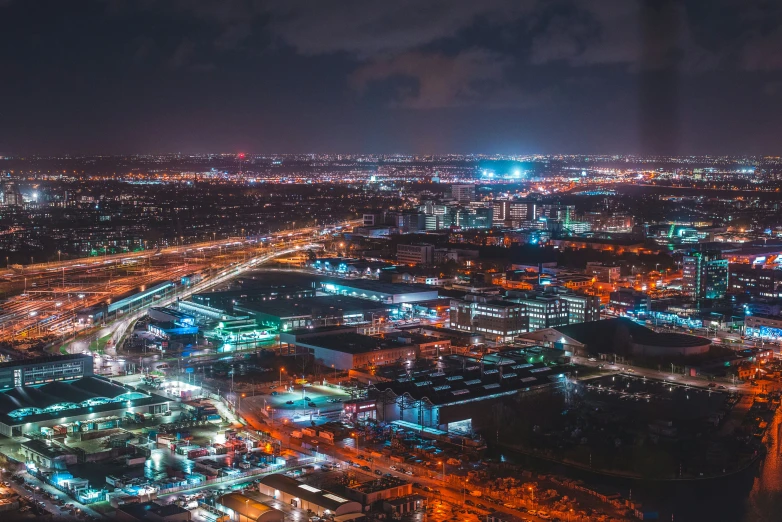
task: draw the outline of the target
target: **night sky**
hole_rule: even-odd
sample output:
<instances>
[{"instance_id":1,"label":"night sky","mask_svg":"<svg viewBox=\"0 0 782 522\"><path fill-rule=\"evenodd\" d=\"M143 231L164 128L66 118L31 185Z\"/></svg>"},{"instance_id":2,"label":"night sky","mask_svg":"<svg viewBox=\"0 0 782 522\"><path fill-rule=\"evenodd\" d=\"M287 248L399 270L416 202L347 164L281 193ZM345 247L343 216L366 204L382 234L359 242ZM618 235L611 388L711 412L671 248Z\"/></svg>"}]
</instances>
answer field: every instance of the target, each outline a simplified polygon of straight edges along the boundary
<instances>
[{"instance_id":1,"label":"night sky","mask_svg":"<svg viewBox=\"0 0 782 522\"><path fill-rule=\"evenodd\" d=\"M346 0L210 1L188 0L0 0L0 154L181 152L538 153L782 154L782 2L745 0L706 0L686 2L663 0Z\"/></svg>"}]
</instances>

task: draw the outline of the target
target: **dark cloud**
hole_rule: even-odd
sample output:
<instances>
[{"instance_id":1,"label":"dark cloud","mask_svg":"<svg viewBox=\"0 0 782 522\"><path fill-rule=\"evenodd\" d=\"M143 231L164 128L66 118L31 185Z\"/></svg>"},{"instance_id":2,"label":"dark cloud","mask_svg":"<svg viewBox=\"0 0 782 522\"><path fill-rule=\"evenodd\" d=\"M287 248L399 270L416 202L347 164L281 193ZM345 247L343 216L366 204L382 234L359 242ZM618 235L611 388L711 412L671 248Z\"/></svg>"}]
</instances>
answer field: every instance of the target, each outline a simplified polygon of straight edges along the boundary
<instances>
[{"instance_id":1,"label":"dark cloud","mask_svg":"<svg viewBox=\"0 0 782 522\"><path fill-rule=\"evenodd\" d=\"M777 93L782 82L782 3L757 0L399 0L153 0L0 0L0 64L8 81L0 82L0 97L11 100L0 127L0 151L43 148L104 147L119 128L130 147L242 147L248 150L314 150L328 145L348 150L410 150L427 145L453 150L510 150L543 149L641 151L650 148L719 152L725 148L774 149L782 115Z\"/></svg>"},{"instance_id":2,"label":"dark cloud","mask_svg":"<svg viewBox=\"0 0 782 522\"><path fill-rule=\"evenodd\" d=\"M415 109L434 109L480 105L488 107L524 107L534 102L531 98L509 86L505 70L511 62L506 58L483 51L469 50L450 57L441 53L410 52L371 62L357 70L352 76L352 83L361 92L373 83L398 78L414 80L414 88L399 87L392 105Z\"/></svg>"}]
</instances>

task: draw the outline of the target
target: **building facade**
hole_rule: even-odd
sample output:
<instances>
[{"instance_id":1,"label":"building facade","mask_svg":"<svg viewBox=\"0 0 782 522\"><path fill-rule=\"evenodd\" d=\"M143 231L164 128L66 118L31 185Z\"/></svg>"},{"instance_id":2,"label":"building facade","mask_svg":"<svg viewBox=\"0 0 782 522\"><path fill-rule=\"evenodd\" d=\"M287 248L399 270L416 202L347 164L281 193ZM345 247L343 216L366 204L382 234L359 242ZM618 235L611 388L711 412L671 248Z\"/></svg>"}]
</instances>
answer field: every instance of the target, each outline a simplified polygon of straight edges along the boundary
<instances>
[{"instance_id":1,"label":"building facade","mask_svg":"<svg viewBox=\"0 0 782 522\"><path fill-rule=\"evenodd\" d=\"M450 322L451 328L462 331L484 334L484 338L496 342L505 342L512 341L514 337L528 330L528 320L525 307L518 303L500 300L462 300L452 299L450 309Z\"/></svg>"},{"instance_id":2,"label":"building facade","mask_svg":"<svg viewBox=\"0 0 782 522\"><path fill-rule=\"evenodd\" d=\"M461 203L468 203L475 200L475 185L452 185L452 198L457 201Z\"/></svg>"},{"instance_id":3,"label":"building facade","mask_svg":"<svg viewBox=\"0 0 782 522\"><path fill-rule=\"evenodd\" d=\"M759 297L766 297L777 298L782 297L782 270L765 268L761 266L748 264L735 264L731 263L729 267L728 293L733 294L746 294Z\"/></svg>"},{"instance_id":4,"label":"building facade","mask_svg":"<svg viewBox=\"0 0 782 522\"><path fill-rule=\"evenodd\" d=\"M686 293L696 298L717 299L725 297L728 289L728 260L722 259L720 251L705 251L703 252L691 252L682 258L683 276L683 286Z\"/></svg>"},{"instance_id":5,"label":"building facade","mask_svg":"<svg viewBox=\"0 0 782 522\"><path fill-rule=\"evenodd\" d=\"M417 264L428 265L432 264L434 257L434 246L426 243L409 245L401 244L397 245L397 260L399 263L410 264Z\"/></svg>"}]
</instances>

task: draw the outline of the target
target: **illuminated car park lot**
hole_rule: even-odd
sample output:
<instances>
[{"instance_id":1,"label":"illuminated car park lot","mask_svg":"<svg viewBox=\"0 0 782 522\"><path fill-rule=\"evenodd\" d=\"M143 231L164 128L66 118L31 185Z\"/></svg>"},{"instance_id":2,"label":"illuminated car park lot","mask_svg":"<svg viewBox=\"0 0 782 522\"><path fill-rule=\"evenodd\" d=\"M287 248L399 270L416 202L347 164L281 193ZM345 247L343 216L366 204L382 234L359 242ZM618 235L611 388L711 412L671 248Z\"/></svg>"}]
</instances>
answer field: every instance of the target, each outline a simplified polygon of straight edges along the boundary
<instances>
[{"instance_id":1,"label":"illuminated car park lot","mask_svg":"<svg viewBox=\"0 0 782 522\"><path fill-rule=\"evenodd\" d=\"M327 413L333 415L342 410L343 402L350 399L350 395L340 388L315 384L304 386L298 384L293 386L293 392L285 388L286 383L283 379L283 387L273 384L277 389L267 389L263 395L249 396L242 398L248 409L251 405L266 410L271 418L273 412L275 421L285 419L294 419L312 416L316 417ZM336 402L329 402L329 400L339 400ZM311 402L315 407L310 407ZM288 404L289 400L294 404ZM241 409L247 409L243 405ZM304 400L305 395L308 400Z\"/></svg>"}]
</instances>

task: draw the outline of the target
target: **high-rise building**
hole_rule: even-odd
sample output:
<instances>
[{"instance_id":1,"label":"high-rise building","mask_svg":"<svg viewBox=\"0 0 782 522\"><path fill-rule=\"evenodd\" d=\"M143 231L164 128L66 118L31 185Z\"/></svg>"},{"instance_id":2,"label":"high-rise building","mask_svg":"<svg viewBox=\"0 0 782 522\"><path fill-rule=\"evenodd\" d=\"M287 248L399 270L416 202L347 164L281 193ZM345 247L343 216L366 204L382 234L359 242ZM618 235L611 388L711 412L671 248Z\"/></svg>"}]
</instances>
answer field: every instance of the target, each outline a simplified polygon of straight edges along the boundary
<instances>
[{"instance_id":1,"label":"high-rise building","mask_svg":"<svg viewBox=\"0 0 782 522\"><path fill-rule=\"evenodd\" d=\"M523 221L533 220L536 216L536 203L520 202L510 202L508 210L507 219Z\"/></svg>"},{"instance_id":2,"label":"high-rise building","mask_svg":"<svg viewBox=\"0 0 782 522\"><path fill-rule=\"evenodd\" d=\"M475 200L475 185L452 185L452 198L461 203L468 203Z\"/></svg>"},{"instance_id":3,"label":"high-rise building","mask_svg":"<svg viewBox=\"0 0 782 522\"><path fill-rule=\"evenodd\" d=\"M6 179L3 184L3 188L2 192L3 198L3 205L8 206L15 206L23 204L23 199L18 187L14 181L9 179Z\"/></svg>"},{"instance_id":4,"label":"high-rise building","mask_svg":"<svg viewBox=\"0 0 782 522\"><path fill-rule=\"evenodd\" d=\"M510 201L506 200L496 200L492 202L493 218L493 224L500 226L504 224L505 220L509 218Z\"/></svg>"},{"instance_id":5,"label":"high-rise building","mask_svg":"<svg viewBox=\"0 0 782 522\"><path fill-rule=\"evenodd\" d=\"M722 298L726 295L728 287L728 260L722 259L720 251L694 251L682 257L683 275L683 285L685 293L696 298L717 299Z\"/></svg>"}]
</instances>

